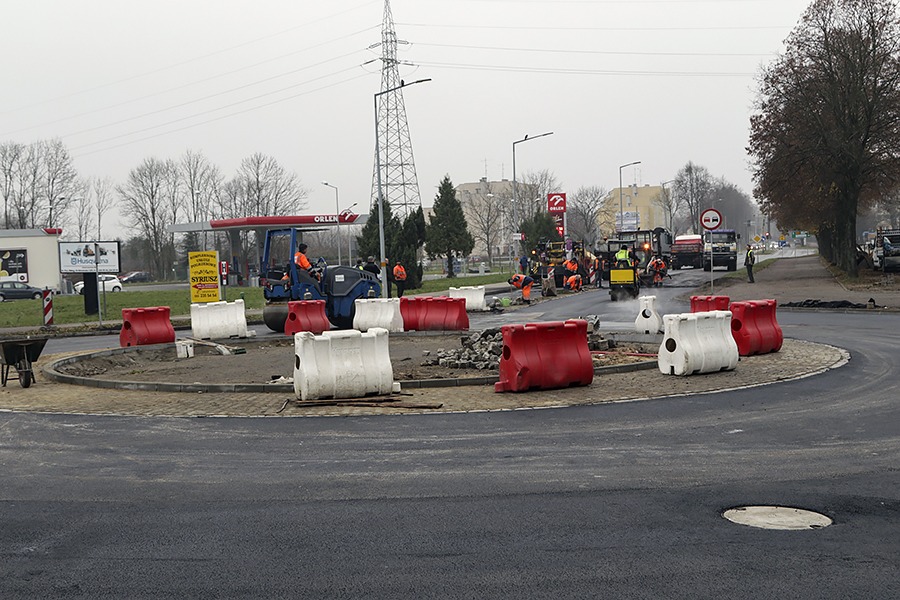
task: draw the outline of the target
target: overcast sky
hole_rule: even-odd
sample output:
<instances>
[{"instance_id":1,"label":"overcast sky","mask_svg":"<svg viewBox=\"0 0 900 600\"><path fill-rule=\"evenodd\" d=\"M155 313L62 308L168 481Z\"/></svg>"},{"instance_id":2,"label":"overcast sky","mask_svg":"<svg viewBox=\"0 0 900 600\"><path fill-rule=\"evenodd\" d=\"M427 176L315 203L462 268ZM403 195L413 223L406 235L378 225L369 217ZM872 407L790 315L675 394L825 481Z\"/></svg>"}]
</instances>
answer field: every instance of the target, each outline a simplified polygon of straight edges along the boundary
<instances>
[{"instance_id":1,"label":"overcast sky","mask_svg":"<svg viewBox=\"0 0 900 600\"><path fill-rule=\"evenodd\" d=\"M758 69L783 50L783 43L810 2L803 0L391 0L400 48L401 76L408 81L428 77L433 81L405 89L404 95L423 205L431 205L441 178L448 173L455 184L512 177L512 141L553 130L553 135L516 146L516 174L546 169L554 173L566 193L583 186L618 187L619 165L641 160L640 166L623 170L624 183L659 185L691 160L752 193L746 149ZM272 156L298 175L309 192L309 213L334 213L335 191L320 184L325 179L339 188L341 209L359 201L356 212L365 211L370 198L374 156L374 94L380 87L379 43L384 0L268 0L255 2L228 0L32 0L4 3L0 56L0 140L26 143L59 136L69 148L82 177L109 176L119 183L147 157L178 159L187 149L201 151L230 178L242 159L257 151ZM104 236L129 235L118 214L104 226Z\"/></svg>"}]
</instances>

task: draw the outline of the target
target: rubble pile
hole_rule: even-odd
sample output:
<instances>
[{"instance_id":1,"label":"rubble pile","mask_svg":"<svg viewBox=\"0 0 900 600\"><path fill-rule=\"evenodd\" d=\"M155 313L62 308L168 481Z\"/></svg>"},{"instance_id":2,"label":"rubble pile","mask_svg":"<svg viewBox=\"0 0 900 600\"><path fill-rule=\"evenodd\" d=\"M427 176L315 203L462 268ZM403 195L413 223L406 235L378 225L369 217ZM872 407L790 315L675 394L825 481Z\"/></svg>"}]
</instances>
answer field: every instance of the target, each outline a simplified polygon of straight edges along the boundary
<instances>
[{"instance_id":1,"label":"rubble pile","mask_svg":"<svg viewBox=\"0 0 900 600\"><path fill-rule=\"evenodd\" d=\"M502 335L499 328L493 328L470 334L461 339L461 348L452 350L438 349L433 357L428 350L424 352L426 359L422 362L423 366L438 366L452 368L487 370L498 370L500 358L503 348Z\"/></svg>"}]
</instances>

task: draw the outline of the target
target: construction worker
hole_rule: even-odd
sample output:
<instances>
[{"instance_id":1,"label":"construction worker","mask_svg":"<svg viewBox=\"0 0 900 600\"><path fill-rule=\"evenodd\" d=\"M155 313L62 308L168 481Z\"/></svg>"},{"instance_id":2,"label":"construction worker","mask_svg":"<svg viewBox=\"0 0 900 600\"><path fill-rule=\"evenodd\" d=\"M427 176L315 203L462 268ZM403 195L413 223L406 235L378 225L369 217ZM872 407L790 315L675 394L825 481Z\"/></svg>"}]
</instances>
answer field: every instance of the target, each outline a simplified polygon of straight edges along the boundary
<instances>
[{"instance_id":1,"label":"construction worker","mask_svg":"<svg viewBox=\"0 0 900 600\"><path fill-rule=\"evenodd\" d=\"M564 288L574 292L580 292L582 288L582 279L581 275L576 273L576 274L568 276L564 284Z\"/></svg>"},{"instance_id":2,"label":"construction worker","mask_svg":"<svg viewBox=\"0 0 900 600\"><path fill-rule=\"evenodd\" d=\"M520 274L514 274L507 282L517 288L522 290L522 298L525 304L530 304L531 300L531 291L534 281L532 277Z\"/></svg>"},{"instance_id":3,"label":"construction worker","mask_svg":"<svg viewBox=\"0 0 900 600\"><path fill-rule=\"evenodd\" d=\"M618 268L626 268L632 266L631 259L631 254L628 249L627 245L622 244L620 250L616 252L615 256L615 260Z\"/></svg>"},{"instance_id":4,"label":"construction worker","mask_svg":"<svg viewBox=\"0 0 900 600\"><path fill-rule=\"evenodd\" d=\"M563 265L567 273L567 276L572 275L577 273L579 269L579 264L577 260L573 257L565 261Z\"/></svg>"},{"instance_id":5,"label":"construction worker","mask_svg":"<svg viewBox=\"0 0 900 600\"><path fill-rule=\"evenodd\" d=\"M407 278L407 273L399 260L397 260L393 269L393 276L397 289L397 298L402 297L405 290L405 282Z\"/></svg>"},{"instance_id":6,"label":"construction worker","mask_svg":"<svg viewBox=\"0 0 900 600\"><path fill-rule=\"evenodd\" d=\"M312 265L306 256L306 252L308 248L307 244L303 243L298 244L298 249L294 256L294 261L297 267L308 271L312 269Z\"/></svg>"},{"instance_id":7,"label":"construction worker","mask_svg":"<svg viewBox=\"0 0 900 600\"><path fill-rule=\"evenodd\" d=\"M661 287L666 274L666 263L658 256L654 255L647 267L647 272L653 274L653 285L656 287Z\"/></svg>"}]
</instances>

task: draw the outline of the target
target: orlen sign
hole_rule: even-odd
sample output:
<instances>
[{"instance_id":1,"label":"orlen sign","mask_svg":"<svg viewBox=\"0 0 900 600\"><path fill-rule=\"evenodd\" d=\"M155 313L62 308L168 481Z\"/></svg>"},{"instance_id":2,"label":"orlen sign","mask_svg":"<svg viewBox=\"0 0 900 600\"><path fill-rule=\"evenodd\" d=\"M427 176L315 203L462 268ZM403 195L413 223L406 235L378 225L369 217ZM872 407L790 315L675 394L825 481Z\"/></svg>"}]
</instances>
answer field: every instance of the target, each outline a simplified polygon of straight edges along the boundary
<instances>
[{"instance_id":1,"label":"orlen sign","mask_svg":"<svg viewBox=\"0 0 900 600\"><path fill-rule=\"evenodd\" d=\"M547 195L548 205L548 213L566 213L566 193L551 193Z\"/></svg>"}]
</instances>

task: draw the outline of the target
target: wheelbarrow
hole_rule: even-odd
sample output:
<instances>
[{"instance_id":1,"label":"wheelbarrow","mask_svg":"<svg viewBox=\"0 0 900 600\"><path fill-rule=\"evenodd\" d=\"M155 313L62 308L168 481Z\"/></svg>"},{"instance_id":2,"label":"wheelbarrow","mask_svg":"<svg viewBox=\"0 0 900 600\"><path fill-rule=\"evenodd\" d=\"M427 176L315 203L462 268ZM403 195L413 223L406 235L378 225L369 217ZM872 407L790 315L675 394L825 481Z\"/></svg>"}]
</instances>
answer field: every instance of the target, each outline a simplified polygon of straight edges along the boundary
<instances>
[{"instance_id":1,"label":"wheelbarrow","mask_svg":"<svg viewBox=\"0 0 900 600\"><path fill-rule=\"evenodd\" d=\"M34 339L24 339L4 340L0 341L0 353L2 353L2 386L5 387L9 378L10 368L15 368L20 384L24 388L28 388L34 380L32 363L37 361L47 342L47 338L36 338Z\"/></svg>"}]
</instances>

